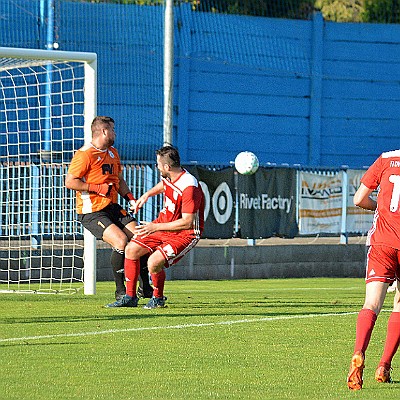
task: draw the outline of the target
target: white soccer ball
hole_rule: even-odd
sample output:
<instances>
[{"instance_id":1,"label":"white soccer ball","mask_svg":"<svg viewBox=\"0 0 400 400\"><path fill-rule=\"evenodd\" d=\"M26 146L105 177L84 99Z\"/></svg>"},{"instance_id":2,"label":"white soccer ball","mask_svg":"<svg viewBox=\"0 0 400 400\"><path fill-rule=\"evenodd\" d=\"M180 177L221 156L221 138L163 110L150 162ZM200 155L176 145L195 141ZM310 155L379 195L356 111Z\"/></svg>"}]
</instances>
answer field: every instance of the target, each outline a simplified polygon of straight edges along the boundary
<instances>
[{"instance_id":1,"label":"white soccer ball","mask_svg":"<svg viewBox=\"0 0 400 400\"><path fill-rule=\"evenodd\" d=\"M246 175L251 175L255 173L258 169L259 165L259 161L257 157L254 153L247 151L245 151L238 154L235 159L235 167L237 171L241 174Z\"/></svg>"}]
</instances>

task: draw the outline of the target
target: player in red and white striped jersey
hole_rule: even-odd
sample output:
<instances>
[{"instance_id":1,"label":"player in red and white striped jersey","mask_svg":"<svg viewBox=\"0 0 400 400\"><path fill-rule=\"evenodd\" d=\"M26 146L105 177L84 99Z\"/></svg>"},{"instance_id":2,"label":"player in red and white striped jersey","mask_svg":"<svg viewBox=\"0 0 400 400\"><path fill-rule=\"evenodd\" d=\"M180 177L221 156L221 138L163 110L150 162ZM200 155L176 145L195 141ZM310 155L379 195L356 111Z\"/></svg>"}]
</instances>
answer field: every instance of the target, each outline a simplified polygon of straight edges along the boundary
<instances>
[{"instance_id":1,"label":"player in red and white striped jersey","mask_svg":"<svg viewBox=\"0 0 400 400\"><path fill-rule=\"evenodd\" d=\"M137 200L136 205L136 211L142 207L150 197L163 193L164 197L164 206L159 215L154 221L135 226L135 235L125 249L126 296L120 300L107 306L112 307L137 307L136 289L139 272L139 260L141 256L150 253L148 261L148 267L154 287L153 297L144 308L151 309L165 306L164 288L165 276L164 267L168 267L175 263L192 249L198 242L204 227L204 196L200 185L196 178L187 171L181 167L179 153L173 146L165 146L157 151L157 166L161 175L161 181Z\"/></svg>"},{"instance_id":2,"label":"player in red and white striped jersey","mask_svg":"<svg viewBox=\"0 0 400 400\"><path fill-rule=\"evenodd\" d=\"M365 353L369 343L376 319L381 310L390 284L400 279L400 149L382 154L367 171L362 178L360 186L354 197L354 204L368 210L375 211L373 225L368 234L367 245L370 245L368 252L366 274L366 293L364 305L358 315L357 321L355 346L347 381L349 389L358 390L362 388ZM387 325L387 334L383 354L375 374L375 379L379 382L390 382L391 363L400 343L400 293L397 287L394 299L394 306ZM377 202L371 197L371 193L379 187Z\"/></svg>"}]
</instances>

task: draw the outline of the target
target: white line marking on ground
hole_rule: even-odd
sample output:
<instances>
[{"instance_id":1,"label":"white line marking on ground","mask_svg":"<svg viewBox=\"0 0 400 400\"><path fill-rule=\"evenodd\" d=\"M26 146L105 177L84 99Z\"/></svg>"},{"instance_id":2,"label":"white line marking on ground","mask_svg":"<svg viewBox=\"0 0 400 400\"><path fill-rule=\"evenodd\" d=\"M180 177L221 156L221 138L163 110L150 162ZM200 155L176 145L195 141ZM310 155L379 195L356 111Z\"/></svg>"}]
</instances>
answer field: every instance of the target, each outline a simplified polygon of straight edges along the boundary
<instances>
[{"instance_id":1,"label":"white line marking on ground","mask_svg":"<svg viewBox=\"0 0 400 400\"><path fill-rule=\"evenodd\" d=\"M49 335L32 336L15 338L0 339L0 343L25 341L57 338L64 337L79 337L101 335L127 332L148 331L154 330L177 329L184 329L200 327L207 327L239 324L248 323L256 323L270 321L297 319L302 319L324 317L329 317L344 316L358 314L358 310L357 312L338 313L316 314L295 315L257 318L253 319L246 319L225 321L205 323L160 326L117 329L98 331L74 333L69 333Z\"/></svg>"}]
</instances>

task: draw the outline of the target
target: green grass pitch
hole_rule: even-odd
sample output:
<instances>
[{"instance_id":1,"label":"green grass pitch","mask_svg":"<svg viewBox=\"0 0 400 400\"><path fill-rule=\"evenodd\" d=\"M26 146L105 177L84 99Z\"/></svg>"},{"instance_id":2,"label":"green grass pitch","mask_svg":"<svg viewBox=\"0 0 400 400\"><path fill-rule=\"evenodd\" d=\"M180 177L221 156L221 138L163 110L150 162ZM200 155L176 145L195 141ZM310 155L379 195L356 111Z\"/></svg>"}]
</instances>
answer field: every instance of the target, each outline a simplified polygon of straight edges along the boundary
<instances>
[{"instance_id":1,"label":"green grass pitch","mask_svg":"<svg viewBox=\"0 0 400 400\"><path fill-rule=\"evenodd\" d=\"M387 399L400 397L400 355L394 357L391 385L374 382L374 372L382 352L389 312L392 306L393 294L388 294L384 309L378 319L367 354L363 391L352 392L347 389L346 379L354 342L356 316L363 302L365 286L362 279L319 279L238 280L234 281L166 281L167 309L142 310L145 300L140 300L139 308L105 309L104 304L113 300L113 283L99 282L96 296L85 296L80 293L68 296L58 295L0 294L0 400L132 399L309 399Z\"/></svg>"}]
</instances>

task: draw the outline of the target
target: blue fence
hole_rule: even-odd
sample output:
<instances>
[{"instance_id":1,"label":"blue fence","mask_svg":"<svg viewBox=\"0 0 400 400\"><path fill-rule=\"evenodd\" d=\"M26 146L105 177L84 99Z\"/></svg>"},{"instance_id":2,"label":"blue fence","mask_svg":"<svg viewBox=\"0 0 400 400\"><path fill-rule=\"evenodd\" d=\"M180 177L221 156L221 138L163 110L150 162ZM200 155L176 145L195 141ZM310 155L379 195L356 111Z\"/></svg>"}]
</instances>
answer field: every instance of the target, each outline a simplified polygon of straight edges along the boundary
<instances>
[{"instance_id":1,"label":"blue fence","mask_svg":"<svg viewBox=\"0 0 400 400\"><path fill-rule=\"evenodd\" d=\"M75 192L65 188L64 181L68 166L64 164L47 163L41 164L0 164L0 241L29 240L32 248L38 248L42 242L48 239L65 240L82 238L82 226L77 222L75 210ZM292 186L297 188L285 196L291 198L291 208L296 216L291 223L301 226L298 234L336 234L346 237L348 233L364 234L370 228L373 213L365 214L355 209L352 203L352 197L359 184L362 170L342 170L300 169L294 175L298 182ZM159 174L154 164L146 165L125 164L124 177L133 194L137 198L159 182ZM220 218L215 229L208 229L211 238L229 238L237 235L240 222L241 206L237 196L238 187L223 183L232 198L232 222L230 226L227 217L222 223ZM218 210L224 203L224 191L211 190L211 186L222 178L212 174L221 170L226 171L227 166L207 166L207 170L212 172L202 184L204 189L207 185L206 208ZM149 199L137 216L138 220L150 221L155 219L162 207L162 195ZM283 194L271 188L271 193L264 187L265 195L269 198L279 198ZM313 220L303 214L313 209L319 216ZM263 212L263 219L268 225L268 209ZM256 197L261 193L250 193ZM229 212L221 208L220 213ZM253 212L261 212L256 207ZM306 188L308 193L301 193ZM301 175L306 172L312 175ZM354 219L355 213L359 216Z\"/></svg>"},{"instance_id":2,"label":"blue fence","mask_svg":"<svg viewBox=\"0 0 400 400\"><path fill-rule=\"evenodd\" d=\"M33 247L38 246L42 240L54 238L58 239L83 238L83 232L81 224L77 221L75 209L75 193L64 186L64 182L68 167L66 164L54 164L10 163L8 164L0 164L0 240L13 240L30 239ZM157 170L154 166L146 165L127 165L124 171L124 177L132 189L134 196L138 197L159 181L159 175ZM151 220L155 218L161 208L160 197L149 200L136 217L140 220Z\"/></svg>"},{"instance_id":3,"label":"blue fence","mask_svg":"<svg viewBox=\"0 0 400 400\"><path fill-rule=\"evenodd\" d=\"M228 164L240 150L251 150L257 154L262 164L275 163L301 164L318 167L347 165L354 168L370 165L381 152L396 148L400 121L400 26L392 24L361 24L325 22L318 13L310 20L290 20L196 12L192 11L188 3L175 6L175 51L174 142L179 147L184 162ZM111 4L82 3L59 0L56 21L56 40L60 50L86 51L97 52L99 59L98 114L113 115L117 122L118 143L123 161L154 160L154 150L162 144L163 98L162 92L163 34L163 7ZM38 1L14 0L0 0L0 29L2 46L42 48L46 45L46 19L38 19Z\"/></svg>"}]
</instances>

